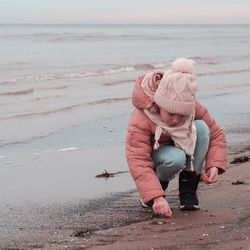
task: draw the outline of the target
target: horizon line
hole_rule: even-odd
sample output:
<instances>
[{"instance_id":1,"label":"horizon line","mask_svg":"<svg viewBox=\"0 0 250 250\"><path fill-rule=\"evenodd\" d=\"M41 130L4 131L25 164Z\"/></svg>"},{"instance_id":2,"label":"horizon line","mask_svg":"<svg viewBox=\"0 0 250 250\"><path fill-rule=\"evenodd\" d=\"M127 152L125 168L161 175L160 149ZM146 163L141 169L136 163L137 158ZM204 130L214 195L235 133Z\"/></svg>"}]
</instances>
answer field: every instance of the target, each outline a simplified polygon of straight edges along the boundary
<instances>
[{"instance_id":1,"label":"horizon line","mask_svg":"<svg viewBox=\"0 0 250 250\"><path fill-rule=\"evenodd\" d=\"M250 23L0 23L0 25L198 25L237 25L250 25Z\"/></svg>"}]
</instances>

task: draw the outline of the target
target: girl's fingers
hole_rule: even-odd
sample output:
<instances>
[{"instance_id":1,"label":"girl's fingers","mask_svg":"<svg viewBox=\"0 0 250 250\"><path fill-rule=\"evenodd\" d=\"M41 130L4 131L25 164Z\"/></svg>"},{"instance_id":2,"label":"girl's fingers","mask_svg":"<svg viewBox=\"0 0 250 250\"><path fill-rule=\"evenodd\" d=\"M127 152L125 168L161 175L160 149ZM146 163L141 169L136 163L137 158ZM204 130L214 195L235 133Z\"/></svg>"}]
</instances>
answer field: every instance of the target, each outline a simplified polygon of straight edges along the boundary
<instances>
[{"instance_id":1,"label":"girl's fingers","mask_svg":"<svg viewBox=\"0 0 250 250\"><path fill-rule=\"evenodd\" d=\"M204 183L208 184L212 184L214 182L212 176L207 173L203 173L202 176L202 180L203 178Z\"/></svg>"},{"instance_id":2,"label":"girl's fingers","mask_svg":"<svg viewBox=\"0 0 250 250\"><path fill-rule=\"evenodd\" d=\"M153 210L155 214L162 215L167 218L173 217L172 216L172 212L170 208L168 208L164 205L161 205L153 207Z\"/></svg>"},{"instance_id":3,"label":"girl's fingers","mask_svg":"<svg viewBox=\"0 0 250 250\"><path fill-rule=\"evenodd\" d=\"M165 212L164 216L167 218L171 218L172 216L172 212L170 208L167 212Z\"/></svg>"},{"instance_id":4,"label":"girl's fingers","mask_svg":"<svg viewBox=\"0 0 250 250\"><path fill-rule=\"evenodd\" d=\"M217 181L218 179L218 169L215 167L211 167L213 168L208 169L208 171L202 174L202 178L205 183L207 184L211 184Z\"/></svg>"},{"instance_id":5,"label":"girl's fingers","mask_svg":"<svg viewBox=\"0 0 250 250\"><path fill-rule=\"evenodd\" d=\"M218 178L219 177L215 174L216 175L210 176L209 181L214 182L216 182Z\"/></svg>"}]
</instances>

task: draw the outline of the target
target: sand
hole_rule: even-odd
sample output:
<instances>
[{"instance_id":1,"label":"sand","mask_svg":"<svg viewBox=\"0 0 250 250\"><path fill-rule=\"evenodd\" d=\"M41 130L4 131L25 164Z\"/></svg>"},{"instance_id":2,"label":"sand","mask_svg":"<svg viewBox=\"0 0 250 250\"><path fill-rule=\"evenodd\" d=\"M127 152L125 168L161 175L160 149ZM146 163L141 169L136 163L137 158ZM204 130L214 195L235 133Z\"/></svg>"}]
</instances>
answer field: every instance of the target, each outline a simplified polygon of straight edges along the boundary
<instances>
[{"instance_id":1,"label":"sand","mask_svg":"<svg viewBox=\"0 0 250 250\"><path fill-rule=\"evenodd\" d=\"M128 226L114 228L97 232L89 237L79 237L77 241L64 245L71 249L75 249L75 247L90 249L249 249L250 241L250 162L231 166L225 175L221 176L220 180L217 184L208 186L202 183L199 190L200 203L202 208L198 211L192 212L182 212L178 210L176 201L177 199L177 190L171 191L168 196L173 209L173 217L170 219L156 217L137 223L133 223ZM238 180L245 183L238 185L231 184ZM114 224L119 215L114 210ZM133 216L133 208L131 207L131 212Z\"/></svg>"},{"instance_id":2,"label":"sand","mask_svg":"<svg viewBox=\"0 0 250 250\"><path fill-rule=\"evenodd\" d=\"M250 222L250 162L235 164L230 164L226 174L222 175L218 183L211 185L200 184L199 191L199 196L201 207L200 211L182 212L178 210L178 192L176 180L171 184L167 193L168 200L173 210L173 217L169 219L158 217L152 214L151 209L142 208L138 202L139 198L135 190L113 194L101 199L93 199L87 203L67 204L41 207L37 204L31 204L30 209L12 208L1 209L1 236L0 243L1 249L249 249L250 234L249 230ZM243 184L235 185L231 183L243 180ZM10 216L12 216L8 226L3 228ZM236 155L250 155L248 151ZM235 156L231 155L229 161Z\"/></svg>"}]
</instances>

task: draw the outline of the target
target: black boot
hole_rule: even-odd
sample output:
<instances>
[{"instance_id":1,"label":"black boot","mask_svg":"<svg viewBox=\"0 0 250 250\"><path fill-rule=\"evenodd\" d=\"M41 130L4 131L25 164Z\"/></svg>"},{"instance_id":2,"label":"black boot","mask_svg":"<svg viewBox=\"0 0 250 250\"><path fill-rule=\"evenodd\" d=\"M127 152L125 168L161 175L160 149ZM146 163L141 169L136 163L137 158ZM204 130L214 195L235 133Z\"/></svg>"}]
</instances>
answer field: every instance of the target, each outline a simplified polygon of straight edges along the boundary
<instances>
[{"instance_id":1,"label":"black boot","mask_svg":"<svg viewBox=\"0 0 250 250\"><path fill-rule=\"evenodd\" d=\"M167 182L160 181L160 185L161 184L163 190L165 191L167 189L169 182L165 181Z\"/></svg>"},{"instance_id":2,"label":"black boot","mask_svg":"<svg viewBox=\"0 0 250 250\"><path fill-rule=\"evenodd\" d=\"M184 170L180 172L179 177L179 190L180 206L180 210L198 210L199 208L199 203L196 191L200 180L200 174L196 176L196 172Z\"/></svg>"}]
</instances>

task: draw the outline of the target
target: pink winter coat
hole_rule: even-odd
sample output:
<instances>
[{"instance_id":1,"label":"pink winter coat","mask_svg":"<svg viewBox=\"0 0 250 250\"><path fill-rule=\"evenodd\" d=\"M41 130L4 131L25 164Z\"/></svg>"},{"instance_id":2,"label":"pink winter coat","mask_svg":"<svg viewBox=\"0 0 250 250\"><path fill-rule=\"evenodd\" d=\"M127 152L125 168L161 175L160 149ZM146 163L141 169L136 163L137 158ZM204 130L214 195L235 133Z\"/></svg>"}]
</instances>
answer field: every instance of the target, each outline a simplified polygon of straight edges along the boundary
<instances>
[{"instance_id":1,"label":"pink winter coat","mask_svg":"<svg viewBox=\"0 0 250 250\"><path fill-rule=\"evenodd\" d=\"M126 141L126 156L131 174L134 180L141 197L144 202L148 202L157 197L164 196L166 195L162 188L153 168L152 156L154 141L154 137L156 126L145 114L142 109L150 107L152 103L147 95L145 95L141 87L142 76L137 79L134 91L133 90L132 101L135 107L136 107L131 116L129 123ZM200 119L206 122L206 123L210 129L210 142L208 152L205 161L205 168L207 169L214 166L218 167L220 174L224 172L227 164L226 157L227 153L225 136L222 129L221 129L210 115L205 107L203 107L197 100L195 110L195 119ZM173 143L168 135L163 134L159 140L160 146Z\"/></svg>"}]
</instances>

